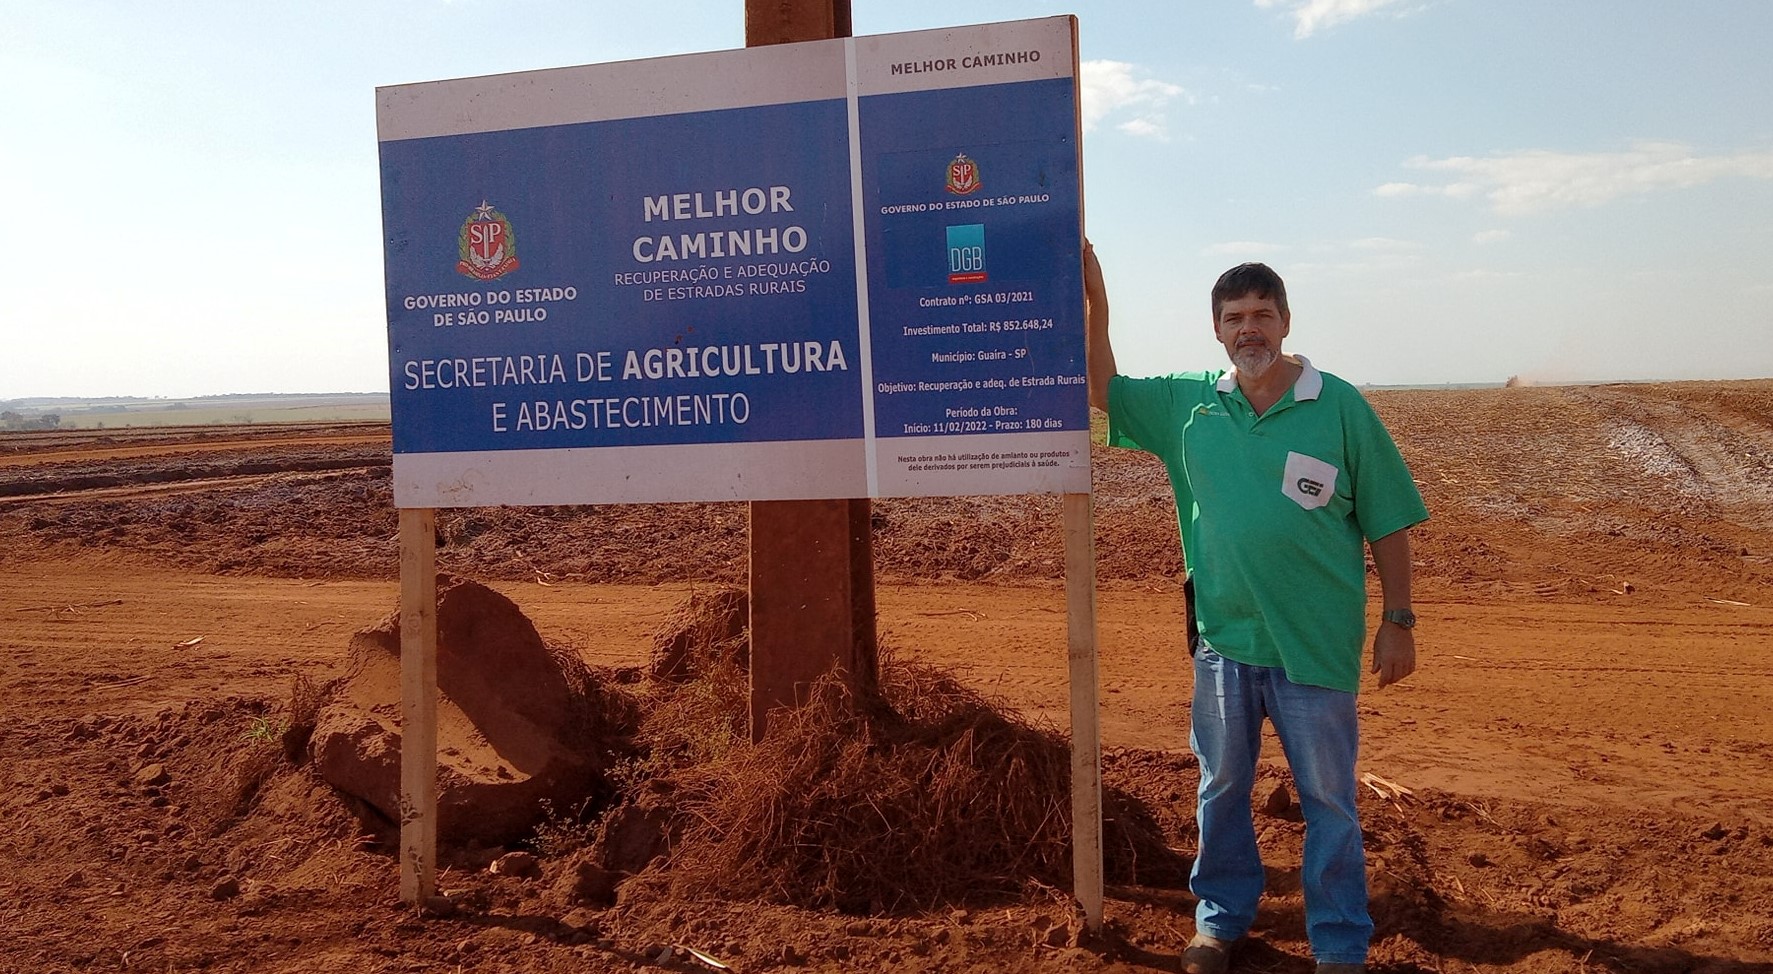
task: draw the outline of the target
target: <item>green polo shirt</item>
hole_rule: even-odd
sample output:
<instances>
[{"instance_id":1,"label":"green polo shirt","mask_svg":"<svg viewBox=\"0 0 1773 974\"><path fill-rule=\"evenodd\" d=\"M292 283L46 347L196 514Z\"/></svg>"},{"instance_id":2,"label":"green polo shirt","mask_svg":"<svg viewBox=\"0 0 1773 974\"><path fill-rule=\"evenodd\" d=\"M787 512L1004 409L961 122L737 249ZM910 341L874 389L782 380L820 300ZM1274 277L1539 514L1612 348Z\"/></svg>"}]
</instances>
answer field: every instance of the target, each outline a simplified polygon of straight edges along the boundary
<instances>
[{"instance_id":1,"label":"green polo shirt","mask_svg":"<svg viewBox=\"0 0 1773 974\"><path fill-rule=\"evenodd\" d=\"M1109 386L1109 444L1147 450L1165 462L1175 495L1184 556L1194 580L1196 612L1202 638L1224 657L1251 665L1283 668L1292 682L1357 692L1365 639L1365 559L1363 544L1427 519L1424 503L1390 435L1360 392L1344 380L1321 372L1300 356L1304 370L1291 390L1259 417L1236 384L1234 371L1195 372L1141 379L1115 375Z\"/></svg>"}]
</instances>

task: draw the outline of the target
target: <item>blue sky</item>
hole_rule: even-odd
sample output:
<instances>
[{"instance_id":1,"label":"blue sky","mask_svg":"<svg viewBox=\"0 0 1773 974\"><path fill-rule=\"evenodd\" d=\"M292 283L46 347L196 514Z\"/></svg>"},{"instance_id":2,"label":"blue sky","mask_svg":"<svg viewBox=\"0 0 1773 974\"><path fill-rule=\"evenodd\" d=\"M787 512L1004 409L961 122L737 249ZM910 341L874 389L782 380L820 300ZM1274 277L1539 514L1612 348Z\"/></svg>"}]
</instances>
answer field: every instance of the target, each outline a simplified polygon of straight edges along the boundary
<instances>
[{"instance_id":1,"label":"blue sky","mask_svg":"<svg viewBox=\"0 0 1773 974\"><path fill-rule=\"evenodd\" d=\"M1219 366L1206 295L1218 272L1242 260L1266 260L1287 278L1295 317L1288 348L1355 382L1412 383L1767 377L1773 364L1773 10L1766 0L1217 0L1213 2L854 2L858 35L1076 12L1085 63L1085 178L1089 231L1108 270L1119 364L1134 374ZM0 396L194 395L254 391L381 391L387 388L373 88L381 85L743 46L742 0L640 4L535 0L155 4L2 0L7 39L0 46L0 180L11 217L0 277Z\"/></svg>"}]
</instances>

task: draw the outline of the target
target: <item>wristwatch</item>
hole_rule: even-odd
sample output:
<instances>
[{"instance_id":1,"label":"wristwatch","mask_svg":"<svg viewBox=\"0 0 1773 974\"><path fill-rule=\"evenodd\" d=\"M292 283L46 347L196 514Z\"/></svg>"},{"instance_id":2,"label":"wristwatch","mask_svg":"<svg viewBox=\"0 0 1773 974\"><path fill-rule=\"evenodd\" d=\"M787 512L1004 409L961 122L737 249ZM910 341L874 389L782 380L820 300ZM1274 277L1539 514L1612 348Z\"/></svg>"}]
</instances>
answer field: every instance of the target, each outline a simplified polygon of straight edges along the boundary
<instances>
[{"instance_id":1,"label":"wristwatch","mask_svg":"<svg viewBox=\"0 0 1773 974\"><path fill-rule=\"evenodd\" d=\"M1416 624L1416 615L1410 608L1385 610L1381 616L1382 621L1393 623L1407 630L1413 629Z\"/></svg>"}]
</instances>

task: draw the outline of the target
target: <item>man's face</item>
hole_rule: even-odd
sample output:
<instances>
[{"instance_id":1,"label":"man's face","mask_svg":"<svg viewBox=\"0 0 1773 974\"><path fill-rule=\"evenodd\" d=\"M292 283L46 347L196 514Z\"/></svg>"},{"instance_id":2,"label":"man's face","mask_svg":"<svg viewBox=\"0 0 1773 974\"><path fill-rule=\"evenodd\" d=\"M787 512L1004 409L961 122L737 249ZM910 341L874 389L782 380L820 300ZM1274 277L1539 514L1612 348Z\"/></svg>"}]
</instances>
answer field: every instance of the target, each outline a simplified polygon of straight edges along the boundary
<instances>
[{"instance_id":1,"label":"man's face","mask_svg":"<svg viewBox=\"0 0 1773 974\"><path fill-rule=\"evenodd\" d=\"M1258 378L1280 358L1282 342L1290 331L1290 316L1281 314L1273 298L1256 296L1252 294L1223 302L1215 328L1216 335L1240 373L1252 379Z\"/></svg>"}]
</instances>

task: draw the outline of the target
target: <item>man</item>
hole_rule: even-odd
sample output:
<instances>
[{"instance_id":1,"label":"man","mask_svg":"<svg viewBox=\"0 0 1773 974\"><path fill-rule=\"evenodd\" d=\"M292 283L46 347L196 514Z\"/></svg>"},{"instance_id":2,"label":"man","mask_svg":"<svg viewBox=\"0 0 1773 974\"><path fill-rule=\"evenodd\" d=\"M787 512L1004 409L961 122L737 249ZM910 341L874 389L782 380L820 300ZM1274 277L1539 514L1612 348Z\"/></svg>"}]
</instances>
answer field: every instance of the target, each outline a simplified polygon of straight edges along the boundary
<instances>
[{"instance_id":1,"label":"man","mask_svg":"<svg viewBox=\"0 0 1773 974\"><path fill-rule=\"evenodd\" d=\"M1322 974L1362 972L1372 931L1356 802L1357 696L1365 628L1365 539L1381 582L1384 614L1373 643L1372 667L1381 688L1408 676L1415 667L1408 528L1426 519L1427 512L1394 443L1366 401L1350 384L1281 351L1291 325L1283 281L1265 264L1244 264L1223 274L1212 290L1213 329L1234 367L1137 380L1118 375L1109 339L1107 292L1093 247L1085 243L1089 398L1109 416L1109 443L1147 450L1164 460L1173 486L1197 632L1190 742L1202 770L1198 799L1199 850L1189 885L1198 898L1196 934L1182 957L1188 974L1223 974L1232 945L1250 929L1264 881L1250 810L1262 721L1272 721L1293 774L1306 824L1302 880L1310 945Z\"/></svg>"}]
</instances>

